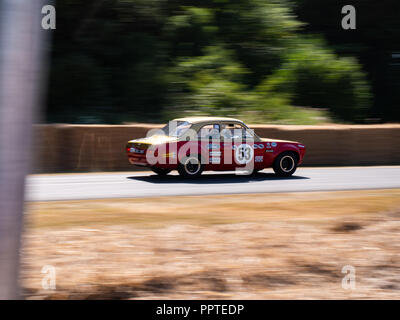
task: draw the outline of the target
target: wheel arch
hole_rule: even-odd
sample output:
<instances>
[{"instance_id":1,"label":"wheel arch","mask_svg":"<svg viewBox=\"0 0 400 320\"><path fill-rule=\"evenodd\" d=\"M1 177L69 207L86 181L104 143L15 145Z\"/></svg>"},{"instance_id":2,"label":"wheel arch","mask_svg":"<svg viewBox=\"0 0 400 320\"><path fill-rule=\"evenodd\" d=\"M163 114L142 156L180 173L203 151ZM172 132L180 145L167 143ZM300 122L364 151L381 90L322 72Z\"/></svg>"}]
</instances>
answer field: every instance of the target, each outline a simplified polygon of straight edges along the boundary
<instances>
[{"instance_id":1,"label":"wheel arch","mask_svg":"<svg viewBox=\"0 0 400 320\"><path fill-rule=\"evenodd\" d=\"M297 163L300 161L300 152L294 148L288 148L284 150L283 150L276 155L273 160L273 164L279 156L283 154L288 154L286 153L293 154L295 156Z\"/></svg>"}]
</instances>

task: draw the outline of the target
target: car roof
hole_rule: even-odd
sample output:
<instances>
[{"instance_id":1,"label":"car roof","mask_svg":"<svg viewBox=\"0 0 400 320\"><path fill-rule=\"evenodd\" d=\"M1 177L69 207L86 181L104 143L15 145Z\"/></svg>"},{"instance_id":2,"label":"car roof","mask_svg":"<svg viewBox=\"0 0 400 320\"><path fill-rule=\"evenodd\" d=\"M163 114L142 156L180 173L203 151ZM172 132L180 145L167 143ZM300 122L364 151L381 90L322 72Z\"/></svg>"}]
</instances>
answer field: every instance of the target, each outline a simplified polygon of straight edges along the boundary
<instances>
[{"instance_id":1,"label":"car roof","mask_svg":"<svg viewBox=\"0 0 400 320\"><path fill-rule=\"evenodd\" d=\"M199 123L215 121L227 121L238 122L243 123L243 121L234 118L222 117L185 117L183 118L178 118L173 120L176 121L186 121L195 124L195 123Z\"/></svg>"}]
</instances>

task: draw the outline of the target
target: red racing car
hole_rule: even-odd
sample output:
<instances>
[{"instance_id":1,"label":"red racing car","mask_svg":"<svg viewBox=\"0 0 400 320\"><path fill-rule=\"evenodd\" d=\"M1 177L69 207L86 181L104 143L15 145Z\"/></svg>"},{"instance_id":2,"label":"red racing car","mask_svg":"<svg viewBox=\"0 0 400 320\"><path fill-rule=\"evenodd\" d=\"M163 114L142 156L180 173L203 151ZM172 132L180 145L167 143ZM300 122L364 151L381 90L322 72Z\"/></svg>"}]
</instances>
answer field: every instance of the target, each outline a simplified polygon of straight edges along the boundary
<instances>
[{"instance_id":1,"label":"red racing car","mask_svg":"<svg viewBox=\"0 0 400 320\"><path fill-rule=\"evenodd\" d=\"M298 165L302 163L305 152L305 146L298 142L263 138L259 137L241 121L233 118L211 117L190 117L171 120L163 129L151 130L146 138L137 139L129 141L126 148L129 161L133 165L149 167L152 171L160 175L165 175L176 169L182 177L199 177L204 170L219 171L229 171L236 170L237 172L251 174L266 168L272 167L276 174L280 176L290 176L295 172Z\"/></svg>"}]
</instances>

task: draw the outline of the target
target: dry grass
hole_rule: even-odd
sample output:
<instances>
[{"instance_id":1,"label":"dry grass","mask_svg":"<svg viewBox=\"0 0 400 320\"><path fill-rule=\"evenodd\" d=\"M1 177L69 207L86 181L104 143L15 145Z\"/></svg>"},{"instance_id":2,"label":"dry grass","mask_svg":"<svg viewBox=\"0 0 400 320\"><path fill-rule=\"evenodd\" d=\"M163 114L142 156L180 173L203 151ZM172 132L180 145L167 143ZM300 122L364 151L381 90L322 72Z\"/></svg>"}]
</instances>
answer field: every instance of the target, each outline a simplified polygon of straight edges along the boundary
<instances>
[{"instance_id":1,"label":"dry grass","mask_svg":"<svg viewBox=\"0 0 400 320\"><path fill-rule=\"evenodd\" d=\"M156 228L174 224L193 224L197 225L226 224L249 222L262 222L274 220L315 220L328 219L359 214L366 215L388 210L400 204L400 191L396 189L389 190L328 192L273 194L227 195L171 197L105 200L38 202L29 204L28 226L32 228L67 228L77 226L106 225L118 225L133 224L137 227L151 227Z\"/></svg>"},{"instance_id":2,"label":"dry grass","mask_svg":"<svg viewBox=\"0 0 400 320\"><path fill-rule=\"evenodd\" d=\"M400 298L400 189L359 191L240 195L201 196L34 203L28 204L27 225L24 247L22 280L27 298L164 298L181 299L216 298L236 299L315 298ZM57 269L57 291L41 289L41 267L51 264ZM343 275L341 271L344 265L353 265L356 269L357 288L353 291L344 290L341 285Z\"/></svg>"}]
</instances>

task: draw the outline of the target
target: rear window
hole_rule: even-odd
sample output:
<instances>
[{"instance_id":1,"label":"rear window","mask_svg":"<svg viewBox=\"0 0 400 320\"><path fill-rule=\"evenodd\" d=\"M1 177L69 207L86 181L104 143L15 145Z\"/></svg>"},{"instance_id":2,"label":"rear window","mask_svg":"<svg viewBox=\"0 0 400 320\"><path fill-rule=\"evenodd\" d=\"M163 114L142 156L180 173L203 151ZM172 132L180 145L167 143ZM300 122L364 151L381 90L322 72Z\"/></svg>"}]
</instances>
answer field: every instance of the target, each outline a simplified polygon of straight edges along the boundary
<instances>
[{"instance_id":1,"label":"rear window","mask_svg":"<svg viewBox=\"0 0 400 320\"><path fill-rule=\"evenodd\" d=\"M162 128L162 131L168 136L174 137L178 137L184 134L192 125L193 124L187 121L170 121L167 125Z\"/></svg>"}]
</instances>

